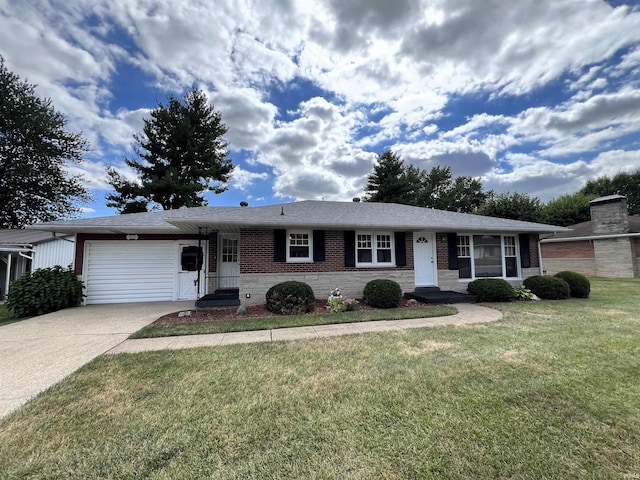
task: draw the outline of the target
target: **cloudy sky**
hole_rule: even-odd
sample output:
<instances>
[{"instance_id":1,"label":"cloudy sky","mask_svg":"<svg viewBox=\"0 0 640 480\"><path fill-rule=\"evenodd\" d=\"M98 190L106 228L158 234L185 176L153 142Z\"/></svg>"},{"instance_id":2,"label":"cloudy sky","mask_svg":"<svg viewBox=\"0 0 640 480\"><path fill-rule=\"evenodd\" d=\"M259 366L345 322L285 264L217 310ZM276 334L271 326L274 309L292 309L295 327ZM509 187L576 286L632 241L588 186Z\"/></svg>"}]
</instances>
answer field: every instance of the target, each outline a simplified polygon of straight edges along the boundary
<instances>
[{"instance_id":1,"label":"cloudy sky","mask_svg":"<svg viewBox=\"0 0 640 480\"><path fill-rule=\"evenodd\" d=\"M390 148L420 169L447 164L455 174L481 177L486 189L528 193L545 200L576 191L590 178L640 169L640 6L636 1L572 0L268 0L193 0L0 0L0 51L9 69L38 86L37 94L49 98L68 119L70 130L82 131L92 148L81 171L96 199L84 216L115 214L104 205L106 166L111 164L126 174L123 160L149 111L172 95L181 98L192 85L205 91L229 128L227 138L236 168L228 193L208 196L210 205L236 205L242 200L258 205L305 199L347 200L360 195L378 154Z\"/></svg>"}]
</instances>

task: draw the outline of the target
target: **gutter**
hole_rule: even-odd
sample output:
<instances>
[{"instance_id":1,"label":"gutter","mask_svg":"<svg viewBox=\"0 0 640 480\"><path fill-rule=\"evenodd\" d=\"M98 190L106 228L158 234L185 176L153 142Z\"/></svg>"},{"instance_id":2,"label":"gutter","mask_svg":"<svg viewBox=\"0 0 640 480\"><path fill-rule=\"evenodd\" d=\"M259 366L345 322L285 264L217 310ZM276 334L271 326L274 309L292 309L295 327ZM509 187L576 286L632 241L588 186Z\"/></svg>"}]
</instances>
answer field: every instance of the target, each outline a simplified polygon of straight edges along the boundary
<instances>
[{"instance_id":1,"label":"gutter","mask_svg":"<svg viewBox=\"0 0 640 480\"><path fill-rule=\"evenodd\" d=\"M640 238L640 233L627 233L625 234L597 235L585 236L579 237L557 238L553 238L541 239L539 243L555 243L576 241L595 240L611 239L622 238Z\"/></svg>"}]
</instances>

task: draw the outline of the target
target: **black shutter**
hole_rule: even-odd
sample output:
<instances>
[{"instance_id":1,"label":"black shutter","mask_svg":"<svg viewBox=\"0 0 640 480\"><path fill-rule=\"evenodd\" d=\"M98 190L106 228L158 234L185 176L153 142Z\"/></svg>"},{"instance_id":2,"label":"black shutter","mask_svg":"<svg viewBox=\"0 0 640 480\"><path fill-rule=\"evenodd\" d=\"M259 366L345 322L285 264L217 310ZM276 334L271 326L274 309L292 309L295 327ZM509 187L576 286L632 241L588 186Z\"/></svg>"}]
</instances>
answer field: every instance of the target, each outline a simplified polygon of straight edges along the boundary
<instances>
[{"instance_id":1,"label":"black shutter","mask_svg":"<svg viewBox=\"0 0 640 480\"><path fill-rule=\"evenodd\" d=\"M274 262L286 262L286 230L282 229L275 229L274 232Z\"/></svg>"},{"instance_id":2,"label":"black shutter","mask_svg":"<svg viewBox=\"0 0 640 480\"><path fill-rule=\"evenodd\" d=\"M401 267L406 266L406 251L405 236L406 238L405 232L395 232L395 250L396 266Z\"/></svg>"},{"instance_id":3,"label":"black shutter","mask_svg":"<svg viewBox=\"0 0 640 480\"><path fill-rule=\"evenodd\" d=\"M520 254L521 268L531 268L530 238L529 234L520 234L519 237L520 250Z\"/></svg>"},{"instance_id":4,"label":"black shutter","mask_svg":"<svg viewBox=\"0 0 640 480\"><path fill-rule=\"evenodd\" d=\"M355 235L355 231L344 231L344 247L345 263L345 267L355 267L356 261L356 252Z\"/></svg>"},{"instance_id":5,"label":"black shutter","mask_svg":"<svg viewBox=\"0 0 640 480\"><path fill-rule=\"evenodd\" d=\"M457 235L458 234L454 233L447 234L448 246L448 260L449 270L458 270L459 268L457 246Z\"/></svg>"},{"instance_id":6,"label":"black shutter","mask_svg":"<svg viewBox=\"0 0 640 480\"><path fill-rule=\"evenodd\" d=\"M325 230L313 230L313 262L321 262L325 261L326 256L325 249Z\"/></svg>"}]
</instances>

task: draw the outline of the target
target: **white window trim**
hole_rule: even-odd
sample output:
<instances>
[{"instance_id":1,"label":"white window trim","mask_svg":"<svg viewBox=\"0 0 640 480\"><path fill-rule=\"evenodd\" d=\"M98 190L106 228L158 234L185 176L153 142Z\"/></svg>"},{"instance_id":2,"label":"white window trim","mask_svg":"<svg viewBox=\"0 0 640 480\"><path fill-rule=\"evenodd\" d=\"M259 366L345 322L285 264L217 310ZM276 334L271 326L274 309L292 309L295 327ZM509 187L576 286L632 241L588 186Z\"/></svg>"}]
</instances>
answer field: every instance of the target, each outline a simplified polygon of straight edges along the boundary
<instances>
[{"instance_id":1,"label":"white window trim","mask_svg":"<svg viewBox=\"0 0 640 480\"><path fill-rule=\"evenodd\" d=\"M395 236L393 232L381 231L356 231L355 242L355 253L356 267L360 268L383 267L396 267L395 250ZM372 262L358 262L358 235L371 235L372 251ZM391 262L377 262L377 235L388 235L390 238Z\"/></svg>"},{"instance_id":2,"label":"white window trim","mask_svg":"<svg viewBox=\"0 0 640 480\"><path fill-rule=\"evenodd\" d=\"M461 257L464 258L470 258L470 262L471 278L459 278L459 282L469 282L477 279L486 278L500 278L506 280L522 280L522 270L520 256L520 247L518 239L518 234L514 233L513 234L493 233L484 232L482 233L471 233L457 234L457 236L465 236L469 238L470 257ZM501 260L502 276L494 277L476 277L475 272L475 255L474 236L478 236L481 235L500 236ZM518 276L514 277L506 277L506 270L505 241L503 237L514 237L515 243L515 254ZM456 249L457 247L457 237L456 239Z\"/></svg>"},{"instance_id":3,"label":"white window trim","mask_svg":"<svg viewBox=\"0 0 640 480\"><path fill-rule=\"evenodd\" d=\"M287 230L286 235L286 259L287 263L313 263L313 232L310 230ZM291 234L305 234L308 236L309 242L308 246L309 250L309 255L306 257L290 257L290 251L291 243L290 245Z\"/></svg>"}]
</instances>

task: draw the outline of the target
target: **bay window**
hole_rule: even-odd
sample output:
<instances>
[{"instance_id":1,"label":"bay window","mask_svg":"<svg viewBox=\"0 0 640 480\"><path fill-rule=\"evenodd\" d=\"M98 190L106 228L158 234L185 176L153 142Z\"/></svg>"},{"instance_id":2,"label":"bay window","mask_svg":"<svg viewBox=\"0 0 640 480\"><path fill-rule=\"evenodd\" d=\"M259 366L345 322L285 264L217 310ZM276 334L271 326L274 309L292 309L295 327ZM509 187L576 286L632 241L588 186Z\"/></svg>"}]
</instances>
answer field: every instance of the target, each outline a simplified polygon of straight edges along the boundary
<instances>
[{"instance_id":1,"label":"bay window","mask_svg":"<svg viewBox=\"0 0 640 480\"><path fill-rule=\"evenodd\" d=\"M515 236L511 235L458 235L457 240L458 263L459 269L459 278L463 279L484 278L496 277L501 278L520 278L519 268L518 247Z\"/></svg>"}]
</instances>

